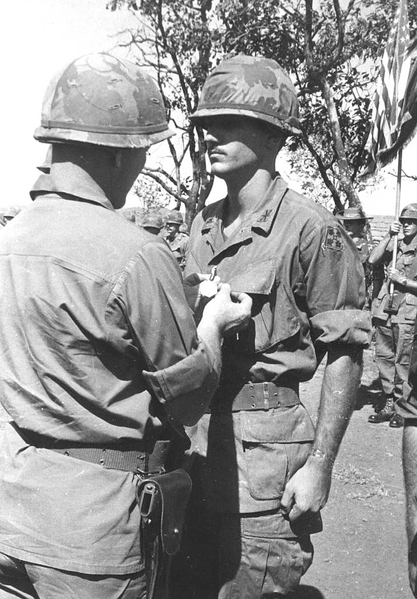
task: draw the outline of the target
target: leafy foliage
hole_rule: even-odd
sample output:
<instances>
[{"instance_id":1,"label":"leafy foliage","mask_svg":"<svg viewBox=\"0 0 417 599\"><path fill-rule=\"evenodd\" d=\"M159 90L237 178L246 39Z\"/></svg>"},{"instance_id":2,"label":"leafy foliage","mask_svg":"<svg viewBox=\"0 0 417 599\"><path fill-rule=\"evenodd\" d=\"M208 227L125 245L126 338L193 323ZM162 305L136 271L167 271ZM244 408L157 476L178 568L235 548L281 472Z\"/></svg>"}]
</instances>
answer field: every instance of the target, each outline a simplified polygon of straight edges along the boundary
<instances>
[{"instance_id":1,"label":"leafy foliage","mask_svg":"<svg viewBox=\"0 0 417 599\"><path fill-rule=\"evenodd\" d=\"M170 201L170 195L156 182L152 179L143 175L140 175L135 184L132 192L139 198L140 203L142 206L142 212L145 214L156 212L160 212L162 209L167 207Z\"/></svg>"},{"instance_id":2,"label":"leafy foliage","mask_svg":"<svg viewBox=\"0 0 417 599\"><path fill-rule=\"evenodd\" d=\"M203 206L212 182L206 170L202 132L193 128L186 116L196 109L200 89L209 71L224 55L240 53L257 54L276 59L291 74L297 89L304 135L302 139L291 139L287 147L293 151L290 159L295 171L308 172L315 184L303 183L303 188L320 201L321 197L331 198L338 211L346 204L360 204L358 194L361 185L358 176L371 117L371 101L380 60L399 0L323 0L313 5L313 0L220 0L111 0L107 6L113 10L126 6L138 16L138 27L128 43L137 49L145 63L155 68L168 113L181 133L180 144L170 144L175 168L165 181L175 198L186 205L189 221L193 218L195 211ZM409 2L410 34L415 35L417 20L417 3ZM192 176L188 181L183 172L191 172L186 155L190 155ZM320 176L324 187L318 192L316 181Z\"/></svg>"}]
</instances>

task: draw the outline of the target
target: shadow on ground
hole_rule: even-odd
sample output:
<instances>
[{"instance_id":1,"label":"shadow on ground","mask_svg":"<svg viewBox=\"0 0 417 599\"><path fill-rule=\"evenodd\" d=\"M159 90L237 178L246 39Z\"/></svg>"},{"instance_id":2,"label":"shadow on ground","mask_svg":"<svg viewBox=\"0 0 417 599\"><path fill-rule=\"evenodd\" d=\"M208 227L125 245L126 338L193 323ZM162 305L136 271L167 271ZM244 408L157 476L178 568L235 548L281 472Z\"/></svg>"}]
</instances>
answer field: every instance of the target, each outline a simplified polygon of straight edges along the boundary
<instances>
[{"instance_id":1,"label":"shadow on ground","mask_svg":"<svg viewBox=\"0 0 417 599\"><path fill-rule=\"evenodd\" d=\"M381 387L378 379L374 379L369 383L361 385L359 389L356 403L355 410L361 410L364 406L369 405L376 409L379 407L382 400L383 399Z\"/></svg>"},{"instance_id":2,"label":"shadow on ground","mask_svg":"<svg viewBox=\"0 0 417 599\"><path fill-rule=\"evenodd\" d=\"M315 587L311 586L301 585L298 590L293 599L325 599L324 595Z\"/></svg>"}]
</instances>

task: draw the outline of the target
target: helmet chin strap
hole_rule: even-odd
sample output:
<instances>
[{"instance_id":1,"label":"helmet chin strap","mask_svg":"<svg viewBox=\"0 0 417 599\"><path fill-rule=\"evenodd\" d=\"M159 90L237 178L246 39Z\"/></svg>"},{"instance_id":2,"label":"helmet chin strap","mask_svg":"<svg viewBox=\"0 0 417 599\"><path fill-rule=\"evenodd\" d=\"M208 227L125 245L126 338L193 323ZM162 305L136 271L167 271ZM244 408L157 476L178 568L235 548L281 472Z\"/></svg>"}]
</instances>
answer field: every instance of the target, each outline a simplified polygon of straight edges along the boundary
<instances>
[{"instance_id":1,"label":"helmet chin strap","mask_svg":"<svg viewBox=\"0 0 417 599\"><path fill-rule=\"evenodd\" d=\"M120 168L122 164L122 152L120 149L115 152L115 157L114 159L116 168Z\"/></svg>"}]
</instances>

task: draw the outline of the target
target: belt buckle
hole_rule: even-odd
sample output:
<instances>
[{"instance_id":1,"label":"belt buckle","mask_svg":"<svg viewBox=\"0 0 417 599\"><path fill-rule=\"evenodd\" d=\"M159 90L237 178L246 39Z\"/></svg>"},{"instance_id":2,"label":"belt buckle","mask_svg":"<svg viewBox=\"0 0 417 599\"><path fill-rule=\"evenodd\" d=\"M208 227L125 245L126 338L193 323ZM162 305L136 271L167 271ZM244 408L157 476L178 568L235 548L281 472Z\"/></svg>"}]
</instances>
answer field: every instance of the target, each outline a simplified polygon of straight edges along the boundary
<instances>
[{"instance_id":1,"label":"belt buckle","mask_svg":"<svg viewBox=\"0 0 417 599\"><path fill-rule=\"evenodd\" d=\"M166 472L166 471L163 465L159 469L151 471L147 470L143 470L138 467L135 470L135 474L138 474L142 479L146 479L155 476L163 474Z\"/></svg>"}]
</instances>

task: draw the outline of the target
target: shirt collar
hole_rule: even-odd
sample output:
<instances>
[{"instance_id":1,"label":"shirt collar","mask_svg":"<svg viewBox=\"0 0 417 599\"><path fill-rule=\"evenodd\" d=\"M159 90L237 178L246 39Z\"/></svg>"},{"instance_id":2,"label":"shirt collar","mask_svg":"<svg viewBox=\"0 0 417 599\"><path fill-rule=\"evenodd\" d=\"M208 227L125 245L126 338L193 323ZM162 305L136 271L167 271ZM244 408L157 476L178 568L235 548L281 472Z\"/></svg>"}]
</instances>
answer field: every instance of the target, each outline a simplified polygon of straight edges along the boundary
<instances>
[{"instance_id":1,"label":"shirt collar","mask_svg":"<svg viewBox=\"0 0 417 599\"><path fill-rule=\"evenodd\" d=\"M104 193L93 181L89 182L85 180L81 181L72 177L57 173L54 174L50 173L40 175L29 194L34 201L39 196L47 194L69 195L78 199L99 204L108 209L113 211L114 207Z\"/></svg>"},{"instance_id":2,"label":"shirt collar","mask_svg":"<svg viewBox=\"0 0 417 599\"><path fill-rule=\"evenodd\" d=\"M402 247L401 248L403 253L413 252L416 253L417 251L417 236L416 234L409 244L405 245L407 244L402 243L401 245Z\"/></svg>"},{"instance_id":3,"label":"shirt collar","mask_svg":"<svg viewBox=\"0 0 417 599\"><path fill-rule=\"evenodd\" d=\"M256 206L250 219L252 229L262 229L265 233L269 233L273 222L282 202L282 200L288 187L287 183L277 174L264 195Z\"/></svg>"},{"instance_id":4,"label":"shirt collar","mask_svg":"<svg viewBox=\"0 0 417 599\"><path fill-rule=\"evenodd\" d=\"M277 174L271 183L266 192L249 216L243 226L246 229L260 229L267 233L271 230L272 224L281 204L283 198L288 187L287 183ZM222 223L228 198L227 197L220 201L213 212L205 221L201 229L202 233L208 233L219 227Z\"/></svg>"}]
</instances>

